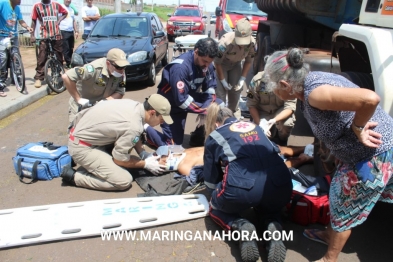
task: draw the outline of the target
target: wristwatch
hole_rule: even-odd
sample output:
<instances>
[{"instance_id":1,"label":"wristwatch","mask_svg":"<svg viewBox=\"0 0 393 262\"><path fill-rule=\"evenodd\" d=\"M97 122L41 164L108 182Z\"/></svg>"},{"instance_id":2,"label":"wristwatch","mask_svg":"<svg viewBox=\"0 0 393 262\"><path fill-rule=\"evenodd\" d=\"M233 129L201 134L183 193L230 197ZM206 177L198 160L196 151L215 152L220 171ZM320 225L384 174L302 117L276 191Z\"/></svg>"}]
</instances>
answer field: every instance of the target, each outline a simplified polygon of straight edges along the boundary
<instances>
[{"instance_id":1,"label":"wristwatch","mask_svg":"<svg viewBox=\"0 0 393 262\"><path fill-rule=\"evenodd\" d=\"M353 126L357 131L362 132L364 128L364 126L358 126L354 123L352 123Z\"/></svg>"}]
</instances>

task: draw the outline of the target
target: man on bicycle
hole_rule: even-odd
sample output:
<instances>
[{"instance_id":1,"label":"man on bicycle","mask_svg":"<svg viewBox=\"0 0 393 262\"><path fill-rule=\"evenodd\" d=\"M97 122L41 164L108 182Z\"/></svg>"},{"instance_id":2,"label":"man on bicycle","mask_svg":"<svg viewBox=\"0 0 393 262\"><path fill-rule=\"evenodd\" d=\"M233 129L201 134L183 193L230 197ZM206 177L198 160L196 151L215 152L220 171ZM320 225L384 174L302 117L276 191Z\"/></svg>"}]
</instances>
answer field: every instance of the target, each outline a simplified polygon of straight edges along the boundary
<instances>
[{"instance_id":1,"label":"man on bicycle","mask_svg":"<svg viewBox=\"0 0 393 262\"><path fill-rule=\"evenodd\" d=\"M31 32L34 31L24 22L19 6L22 0L12 0L8 1L0 1L0 30L4 31L9 33L0 33L0 97L6 97L4 90L6 86L5 82L7 78L8 74L8 70L7 65L8 55L6 46L8 41L6 39L11 34L17 34L17 21L19 21L19 24ZM15 44L18 46L18 43Z\"/></svg>"},{"instance_id":2,"label":"man on bicycle","mask_svg":"<svg viewBox=\"0 0 393 262\"><path fill-rule=\"evenodd\" d=\"M45 39L46 38L54 38L50 40L54 50L57 58L61 64L63 64L62 43L62 36L59 27L60 22L67 17L68 11L60 4L56 2L49 0L41 0L41 2L34 4L32 12L32 19L31 28L33 29L31 33L31 42L35 43L35 38L34 31L36 27L36 22L38 18L41 25L41 37ZM44 68L47 56L47 43L44 41L40 41L39 49L39 53L37 59L36 75L34 76L35 82L35 87L37 88L41 87L41 82L44 78ZM62 16L58 17L60 13Z\"/></svg>"}]
</instances>

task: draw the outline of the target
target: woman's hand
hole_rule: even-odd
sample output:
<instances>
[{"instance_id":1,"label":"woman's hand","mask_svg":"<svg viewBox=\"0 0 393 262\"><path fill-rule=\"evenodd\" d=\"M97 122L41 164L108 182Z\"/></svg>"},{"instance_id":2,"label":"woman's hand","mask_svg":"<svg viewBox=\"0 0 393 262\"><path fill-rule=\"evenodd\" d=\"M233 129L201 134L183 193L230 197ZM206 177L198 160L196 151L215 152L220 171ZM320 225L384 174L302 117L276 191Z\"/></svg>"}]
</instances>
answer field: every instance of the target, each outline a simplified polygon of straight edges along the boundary
<instances>
[{"instance_id":1,"label":"woman's hand","mask_svg":"<svg viewBox=\"0 0 393 262\"><path fill-rule=\"evenodd\" d=\"M352 129L355 134L358 138L360 142L364 145L368 147L374 148L378 148L382 143L383 142L379 139L383 136L382 135L372 130L371 128L375 127L379 124L376 122L368 122L361 131L359 128L357 128L353 123L351 126Z\"/></svg>"}]
</instances>

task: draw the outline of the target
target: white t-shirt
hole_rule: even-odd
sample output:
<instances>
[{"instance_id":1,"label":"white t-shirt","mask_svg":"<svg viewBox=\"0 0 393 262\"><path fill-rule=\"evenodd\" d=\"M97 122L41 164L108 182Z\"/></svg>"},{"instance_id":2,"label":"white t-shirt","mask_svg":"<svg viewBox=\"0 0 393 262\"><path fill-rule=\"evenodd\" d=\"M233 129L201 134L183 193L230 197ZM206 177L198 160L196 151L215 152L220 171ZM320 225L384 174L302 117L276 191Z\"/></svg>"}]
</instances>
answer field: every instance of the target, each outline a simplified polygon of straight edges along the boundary
<instances>
[{"instance_id":1,"label":"white t-shirt","mask_svg":"<svg viewBox=\"0 0 393 262\"><path fill-rule=\"evenodd\" d=\"M68 13L67 17L63 20L61 22L59 26L60 30L65 31L74 31L73 23L75 18L74 11L70 6L68 7L64 6L66 5L61 5L66 9L67 9Z\"/></svg>"},{"instance_id":2,"label":"white t-shirt","mask_svg":"<svg viewBox=\"0 0 393 262\"><path fill-rule=\"evenodd\" d=\"M81 14L82 14L82 18L90 16L94 16L98 14L99 14L99 9L95 6L90 7L86 6L83 6ZM92 30L92 29L97 21L97 20L95 21L84 21L84 30Z\"/></svg>"}]
</instances>

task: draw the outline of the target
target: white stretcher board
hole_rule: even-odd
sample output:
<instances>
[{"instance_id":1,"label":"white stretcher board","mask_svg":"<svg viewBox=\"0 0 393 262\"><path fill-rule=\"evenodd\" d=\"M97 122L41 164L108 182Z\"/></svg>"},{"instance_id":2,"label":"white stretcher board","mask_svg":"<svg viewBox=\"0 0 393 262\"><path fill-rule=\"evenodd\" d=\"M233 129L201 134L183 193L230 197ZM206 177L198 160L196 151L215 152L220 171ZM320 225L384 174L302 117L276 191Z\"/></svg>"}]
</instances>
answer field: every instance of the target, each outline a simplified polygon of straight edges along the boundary
<instances>
[{"instance_id":1,"label":"white stretcher board","mask_svg":"<svg viewBox=\"0 0 393 262\"><path fill-rule=\"evenodd\" d=\"M132 230L199 218L207 216L209 209L209 204L205 196L200 194L193 195L180 195L153 197L133 198L114 199L69 203L0 210L0 249L10 247L58 240L71 239L100 235L102 230Z\"/></svg>"}]
</instances>

